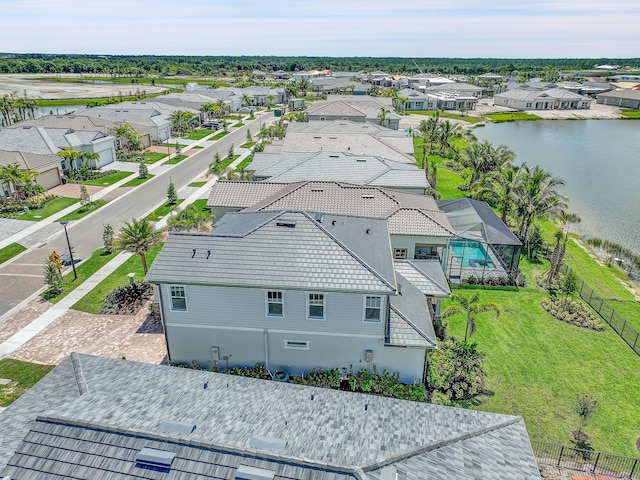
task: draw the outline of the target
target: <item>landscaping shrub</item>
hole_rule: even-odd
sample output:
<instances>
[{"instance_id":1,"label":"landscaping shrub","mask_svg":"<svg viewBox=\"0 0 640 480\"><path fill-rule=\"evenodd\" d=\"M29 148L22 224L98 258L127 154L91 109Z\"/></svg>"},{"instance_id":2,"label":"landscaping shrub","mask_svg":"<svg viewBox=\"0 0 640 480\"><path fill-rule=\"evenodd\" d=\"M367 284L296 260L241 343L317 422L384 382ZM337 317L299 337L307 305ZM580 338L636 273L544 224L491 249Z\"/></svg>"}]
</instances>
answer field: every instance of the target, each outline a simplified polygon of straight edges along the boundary
<instances>
[{"instance_id":1,"label":"landscaping shrub","mask_svg":"<svg viewBox=\"0 0 640 480\"><path fill-rule=\"evenodd\" d=\"M438 404L447 404L447 400L452 401L468 400L475 397L485 390L483 362L486 355L478 351L475 342L471 344L453 340L447 340L439 343L439 349L430 352L429 373L429 379L430 399L436 399Z\"/></svg>"},{"instance_id":2,"label":"landscaping shrub","mask_svg":"<svg viewBox=\"0 0 640 480\"><path fill-rule=\"evenodd\" d=\"M55 199L56 197L52 195L32 197L25 199L16 199L12 197L6 197L0 200L0 214L19 212L23 211L25 207L34 210L43 208L47 203Z\"/></svg>"},{"instance_id":3,"label":"landscaping shrub","mask_svg":"<svg viewBox=\"0 0 640 480\"><path fill-rule=\"evenodd\" d=\"M579 327L601 332L605 330L605 327L601 320L592 314L587 306L583 302L572 299L551 297L542 301L541 305L543 309L559 320Z\"/></svg>"},{"instance_id":4,"label":"landscaping shrub","mask_svg":"<svg viewBox=\"0 0 640 480\"><path fill-rule=\"evenodd\" d=\"M522 275L520 270L515 274L511 273L507 275L495 276L485 276L484 278L481 276L470 275L465 283L472 285L497 286L505 286L524 287L526 284L524 275Z\"/></svg>"},{"instance_id":5,"label":"landscaping shrub","mask_svg":"<svg viewBox=\"0 0 640 480\"><path fill-rule=\"evenodd\" d=\"M100 314L130 315L136 314L145 301L151 297L153 292L153 288L151 284L140 282L134 283L119 287L109 293L102 304L99 311Z\"/></svg>"},{"instance_id":6,"label":"landscaping shrub","mask_svg":"<svg viewBox=\"0 0 640 480\"><path fill-rule=\"evenodd\" d=\"M99 179L104 177L119 172L115 170L100 171L92 169L86 166L80 168L75 170L69 170L65 171L65 175L66 175L70 183L78 183L84 181Z\"/></svg>"}]
</instances>

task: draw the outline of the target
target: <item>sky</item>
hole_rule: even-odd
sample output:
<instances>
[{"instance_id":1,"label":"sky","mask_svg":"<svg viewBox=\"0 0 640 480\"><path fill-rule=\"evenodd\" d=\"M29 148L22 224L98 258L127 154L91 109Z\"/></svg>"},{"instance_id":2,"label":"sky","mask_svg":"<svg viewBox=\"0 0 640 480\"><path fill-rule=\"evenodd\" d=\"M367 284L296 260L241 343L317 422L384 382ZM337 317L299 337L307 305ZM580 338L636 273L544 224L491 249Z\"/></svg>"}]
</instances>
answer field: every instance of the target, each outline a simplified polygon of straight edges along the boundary
<instances>
[{"instance_id":1,"label":"sky","mask_svg":"<svg viewBox=\"0 0 640 480\"><path fill-rule=\"evenodd\" d=\"M0 52L25 53L199 55L237 55L414 57L511 58L627 58L640 56L640 0L481 0L315 0L104 0L0 0Z\"/></svg>"}]
</instances>

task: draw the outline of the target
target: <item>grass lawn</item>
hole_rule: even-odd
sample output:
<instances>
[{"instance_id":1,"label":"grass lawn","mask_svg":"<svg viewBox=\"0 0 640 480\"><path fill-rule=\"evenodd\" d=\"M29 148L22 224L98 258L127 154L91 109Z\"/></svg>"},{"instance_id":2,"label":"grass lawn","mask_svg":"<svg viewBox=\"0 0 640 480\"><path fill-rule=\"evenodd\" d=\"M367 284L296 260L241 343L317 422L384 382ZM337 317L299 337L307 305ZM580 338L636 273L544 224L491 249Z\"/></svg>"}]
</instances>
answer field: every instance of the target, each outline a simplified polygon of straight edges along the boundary
<instances>
[{"instance_id":1,"label":"grass lawn","mask_svg":"<svg viewBox=\"0 0 640 480\"><path fill-rule=\"evenodd\" d=\"M178 155L165 162L165 164L176 164L188 157L185 155Z\"/></svg>"},{"instance_id":2,"label":"grass lawn","mask_svg":"<svg viewBox=\"0 0 640 480\"><path fill-rule=\"evenodd\" d=\"M630 119L640 119L640 110L622 110L621 113L624 116Z\"/></svg>"},{"instance_id":3,"label":"grass lawn","mask_svg":"<svg viewBox=\"0 0 640 480\"><path fill-rule=\"evenodd\" d=\"M193 205L200 211L204 211L210 213L211 213L211 211L206 205L208 200L206 199L200 199L195 201L194 200Z\"/></svg>"},{"instance_id":4,"label":"grass lawn","mask_svg":"<svg viewBox=\"0 0 640 480\"><path fill-rule=\"evenodd\" d=\"M257 143L255 142L248 142L241 145L241 148L247 148L247 149L252 147Z\"/></svg>"},{"instance_id":5,"label":"grass lawn","mask_svg":"<svg viewBox=\"0 0 640 480\"><path fill-rule=\"evenodd\" d=\"M522 112L515 112L513 113L502 113L490 114L484 115L489 119L495 123L509 122L518 121L525 121L542 120L542 118L536 115Z\"/></svg>"},{"instance_id":6,"label":"grass lawn","mask_svg":"<svg viewBox=\"0 0 640 480\"><path fill-rule=\"evenodd\" d=\"M92 290L80 300L72 306L72 309L83 311L88 313L97 314L106 296L114 289L127 284L129 282L128 273L134 273L137 281L141 280L144 276L141 260L138 255L133 255L123 264L101 282ZM146 256L149 267L162 246L161 244L149 251Z\"/></svg>"},{"instance_id":7,"label":"grass lawn","mask_svg":"<svg viewBox=\"0 0 640 480\"><path fill-rule=\"evenodd\" d=\"M97 200L93 201L66 215L59 219L58 221L65 221L78 220L104 206L108 202L102 199Z\"/></svg>"},{"instance_id":8,"label":"grass lawn","mask_svg":"<svg viewBox=\"0 0 640 480\"><path fill-rule=\"evenodd\" d=\"M144 154L144 163L149 164L151 164L163 159L167 157L169 153L150 152L148 152Z\"/></svg>"},{"instance_id":9,"label":"grass lawn","mask_svg":"<svg viewBox=\"0 0 640 480\"><path fill-rule=\"evenodd\" d=\"M207 129L203 129L205 130L200 130L193 132L186 137L187 138L193 140L199 140L213 133L213 130Z\"/></svg>"},{"instance_id":10,"label":"grass lawn","mask_svg":"<svg viewBox=\"0 0 640 480\"><path fill-rule=\"evenodd\" d=\"M445 168L441 165L446 159L437 155L428 155L428 162L435 161L438 167L437 174L437 189L442 199L446 199L459 198L465 196L466 192L459 190L457 187L463 183L462 176L458 173ZM419 168L423 168L422 162L423 154L422 140L418 137L414 137L414 149L416 158L416 162ZM463 140L458 140L453 143L459 149L463 148L468 144Z\"/></svg>"},{"instance_id":11,"label":"grass lawn","mask_svg":"<svg viewBox=\"0 0 640 480\"><path fill-rule=\"evenodd\" d=\"M56 303L63 298L80 285L92 275L112 259L118 253L105 254L103 248L94 252L91 257L76 266L76 270L78 277L75 281L73 277L73 272L67 273L63 278L63 292L56 295L51 294L49 291L45 291L41 296L52 303Z\"/></svg>"},{"instance_id":12,"label":"grass lawn","mask_svg":"<svg viewBox=\"0 0 640 480\"><path fill-rule=\"evenodd\" d=\"M0 250L0 264L5 262L26 250L26 247L14 242L1 249Z\"/></svg>"},{"instance_id":13,"label":"grass lawn","mask_svg":"<svg viewBox=\"0 0 640 480\"><path fill-rule=\"evenodd\" d=\"M149 180L155 176L151 174L148 174L146 178L136 178L122 185L122 187L134 187L139 185Z\"/></svg>"},{"instance_id":14,"label":"grass lawn","mask_svg":"<svg viewBox=\"0 0 640 480\"><path fill-rule=\"evenodd\" d=\"M16 399L35 384L50 371L55 367L30 363L8 358L0 359L0 378L9 379L13 381L7 385L0 385L0 407L7 407Z\"/></svg>"},{"instance_id":15,"label":"grass lawn","mask_svg":"<svg viewBox=\"0 0 640 480\"><path fill-rule=\"evenodd\" d=\"M22 220L33 220L38 221L48 217L80 201L79 199L62 197L63 198L57 198L47 203L42 209L30 210L29 213L23 214L14 214L14 218Z\"/></svg>"},{"instance_id":16,"label":"grass lawn","mask_svg":"<svg viewBox=\"0 0 640 480\"><path fill-rule=\"evenodd\" d=\"M133 174L132 172L127 172L121 171L96 179L92 180L88 180L79 182L86 185L101 186L109 186Z\"/></svg>"},{"instance_id":17,"label":"grass lawn","mask_svg":"<svg viewBox=\"0 0 640 480\"><path fill-rule=\"evenodd\" d=\"M229 133L227 132L221 132L213 136L210 140L217 140L227 135Z\"/></svg>"},{"instance_id":18,"label":"grass lawn","mask_svg":"<svg viewBox=\"0 0 640 480\"><path fill-rule=\"evenodd\" d=\"M234 127L240 127L244 125L244 123L240 122L237 123L231 126Z\"/></svg>"},{"instance_id":19,"label":"grass lawn","mask_svg":"<svg viewBox=\"0 0 640 480\"><path fill-rule=\"evenodd\" d=\"M450 118L459 120L464 121L470 123L479 123L485 120L481 117L477 117L471 116L452 113L445 111L435 111L414 110L406 111L406 114L415 114L427 116L434 116L438 112L441 119L442 118Z\"/></svg>"},{"instance_id":20,"label":"grass lawn","mask_svg":"<svg viewBox=\"0 0 640 480\"><path fill-rule=\"evenodd\" d=\"M201 181L197 182L193 182L188 185L190 187L200 187L204 186L207 182L205 181Z\"/></svg>"},{"instance_id":21,"label":"grass lawn","mask_svg":"<svg viewBox=\"0 0 640 480\"><path fill-rule=\"evenodd\" d=\"M201 149L206 148L200 145L196 145L190 148L193 149Z\"/></svg>"},{"instance_id":22,"label":"grass lawn","mask_svg":"<svg viewBox=\"0 0 640 480\"><path fill-rule=\"evenodd\" d=\"M178 205L184 201L183 199L179 199L174 205L165 204L159 207L146 217L146 220L153 222L158 222L173 210Z\"/></svg>"},{"instance_id":23,"label":"grass lawn","mask_svg":"<svg viewBox=\"0 0 640 480\"><path fill-rule=\"evenodd\" d=\"M629 456L637 455L634 444L640 433L640 404L631 392L637 392L640 381L640 358L608 326L605 332L588 331L556 320L539 307L546 295L534 285L516 292L480 290L481 299L497 302L504 311L498 321L491 312L478 315L477 332L472 338L486 354L486 386L488 393L480 397L480 403L471 408L482 410L523 416L531 439L569 445L572 438L570 431L578 427L579 419L574 410L576 394L591 394L599 401L596 413L585 429L590 436L595 450ZM463 339L466 320L462 314L447 319L452 334Z\"/></svg>"},{"instance_id":24,"label":"grass lawn","mask_svg":"<svg viewBox=\"0 0 640 480\"><path fill-rule=\"evenodd\" d=\"M253 154L250 154L237 165L234 171L238 172L242 169L246 169L251 163L253 159Z\"/></svg>"}]
</instances>

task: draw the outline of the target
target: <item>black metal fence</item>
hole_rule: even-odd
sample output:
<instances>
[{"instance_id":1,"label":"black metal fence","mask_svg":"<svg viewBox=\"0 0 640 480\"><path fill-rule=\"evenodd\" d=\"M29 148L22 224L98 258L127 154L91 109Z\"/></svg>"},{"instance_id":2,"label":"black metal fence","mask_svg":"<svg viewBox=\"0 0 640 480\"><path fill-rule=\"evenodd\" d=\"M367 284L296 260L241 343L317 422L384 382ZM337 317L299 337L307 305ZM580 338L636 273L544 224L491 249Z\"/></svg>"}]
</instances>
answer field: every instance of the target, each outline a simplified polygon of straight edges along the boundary
<instances>
[{"instance_id":1,"label":"black metal fence","mask_svg":"<svg viewBox=\"0 0 640 480\"><path fill-rule=\"evenodd\" d=\"M632 349L636 354L640 355L640 333L617 312L614 307L598 294L583 280L578 277L580 282L578 289L579 296L590 305L613 329ZM565 274L570 268L564 263L560 269L561 273Z\"/></svg>"},{"instance_id":2,"label":"black metal fence","mask_svg":"<svg viewBox=\"0 0 640 480\"><path fill-rule=\"evenodd\" d=\"M532 441L533 450L539 465L547 465L590 473L595 475L599 474L610 475L618 478L636 480L640 480L640 458L619 456L587 450L583 450L566 446Z\"/></svg>"}]
</instances>

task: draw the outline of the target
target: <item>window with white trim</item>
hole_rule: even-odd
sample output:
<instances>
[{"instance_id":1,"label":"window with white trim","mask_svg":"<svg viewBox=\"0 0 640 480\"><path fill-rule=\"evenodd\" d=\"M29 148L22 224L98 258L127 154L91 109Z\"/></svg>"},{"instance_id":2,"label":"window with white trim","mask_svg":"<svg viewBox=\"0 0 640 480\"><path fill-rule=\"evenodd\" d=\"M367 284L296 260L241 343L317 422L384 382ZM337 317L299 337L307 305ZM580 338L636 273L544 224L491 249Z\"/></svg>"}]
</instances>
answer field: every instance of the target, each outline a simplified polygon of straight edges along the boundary
<instances>
[{"instance_id":1,"label":"window with white trim","mask_svg":"<svg viewBox=\"0 0 640 480\"><path fill-rule=\"evenodd\" d=\"M382 318L382 297L378 296L366 296L364 300L364 322L373 322L377 323L381 322Z\"/></svg>"},{"instance_id":2,"label":"window with white trim","mask_svg":"<svg viewBox=\"0 0 640 480\"><path fill-rule=\"evenodd\" d=\"M279 291L267 291L266 294L267 309L266 313L268 316L284 317L284 309L283 292Z\"/></svg>"},{"instance_id":3,"label":"window with white trim","mask_svg":"<svg viewBox=\"0 0 640 480\"><path fill-rule=\"evenodd\" d=\"M285 338L284 343L284 349L288 349L309 350L309 346L310 342L309 341L287 340Z\"/></svg>"},{"instance_id":4,"label":"window with white trim","mask_svg":"<svg viewBox=\"0 0 640 480\"><path fill-rule=\"evenodd\" d=\"M307 297L307 316L309 319L324 320L325 316L325 295L322 293L309 293Z\"/></svg>"},{"instance_id":5,"label":"window with white trim","mask_svg":"<svg viewBox=\"0 0 640 480\"><path fill-rule=\"evenodd\" d=\"M170 286L169 289L170 292L171 308L172 311L187 311L186 296L185 286Z\"/></svg>"},{"instance_id":6,"label":"window with white trim","mask_svg":"<svg viewBox=\"0 0 640 480\"><path fill-rule=\"evenodd\" d=\"M395 248L394 251L394 258L397 259L407 259L407 249L405 248Z\"/></svg>"}]
</instances>

